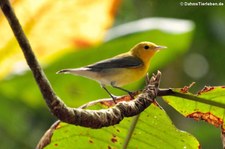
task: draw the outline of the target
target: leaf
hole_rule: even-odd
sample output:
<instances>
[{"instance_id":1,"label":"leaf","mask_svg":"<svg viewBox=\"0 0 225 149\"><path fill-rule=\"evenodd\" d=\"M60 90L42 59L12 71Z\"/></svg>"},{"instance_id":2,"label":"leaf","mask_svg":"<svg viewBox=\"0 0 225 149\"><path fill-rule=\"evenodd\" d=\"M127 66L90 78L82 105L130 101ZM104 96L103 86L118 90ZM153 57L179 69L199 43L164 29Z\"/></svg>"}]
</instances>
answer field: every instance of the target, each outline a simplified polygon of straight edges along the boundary
<instances>
[{"instance_id":1,"label":"leaf","mask_svg":"<svg viewBox=\"0 0 225 149\"><path fill-rule=\"evenodd\" d=\"M64 53L68 53L69 51L73 51L79 47L86 47L98 43L103 40L106 31L105 28L109 28L113 22L116 9L120 2L116 0L100 1L95 1L85 0L81 1L77 0L47 0L49 1L41 0L36 1L30 0L18 0L13 2L13 7L17 15L37 57L45 66ZM0 80L12 72L16 73L20 73L27 69L25 61L13 34L6 20L3 15L0 15L0 27L4 29L0 33L1 42L0 47L0 63L1 67L0 74Z\"/></svg>"},{"instance_id":2,"label":"leaf","mask_svg":"<svg viewBox=\"0 0 225 149\"><path fill-rule=\"evenodd\" d=\"M151 105L146 111L141 114L138 121L127 148L164 148L165 146L169 149L178 149L182 148L195 149L199 147L199 143L194 137L187 133L179 130L175 128L171 121L164 111L160 110L157 106ZM52 137L51 142L45 149L60 148L73 148L75 144L77 148L123 148L130 125L132 118L126 118L118 125L113 126L106 128L98 129L94 129L84 128L67 124L61 122L54 132Z\"/></svg>"},{"instance_id":3,"label":"leaf","mask_svg":"<svg viewBox=\"0 0 225 149\"><path fill-rule=\"evenodd\" d=\"M0 97L1 101L0 108L1 109L0 116L1 117L0 122L0 135L1 143L0 148L5 148L16 149L14 148L23 149L34 148L37 141L43 134L43 128L48 128L55 119L49 112L45 107L39 107L39 109L35 109L21 101L23 101L19 98L14 97L16 100L12 102L12 100L8 97L3 96L0 92ZM39 113L43 112L44 114L42 115Z\"/></svg>"},{"instance_id":4,"label":"leaf","mask_svg":"<svg viewBox=\"0 0 225 149\"><path fill-rule=\"evenodd\" d=\"M183 93L183 89L173 89L175 93L176 92L180 93L180 97L171 96L163 96L163 99L169 104L186 117L193 118L196 120L203 120L217 127L221 127L222 131L225 132L225 126L224 122L225 118L225 89L223 86L211 87L206 86L200 91L196 94L194 94L187 92ZM193 101L191 101L187 99L191 99ZM182 99L181 96L182 96L184 97ZM198 102L196 101L194 100L198 100ZM184 96L187 95L189 96Z\"/></svg>"}]
</instances>

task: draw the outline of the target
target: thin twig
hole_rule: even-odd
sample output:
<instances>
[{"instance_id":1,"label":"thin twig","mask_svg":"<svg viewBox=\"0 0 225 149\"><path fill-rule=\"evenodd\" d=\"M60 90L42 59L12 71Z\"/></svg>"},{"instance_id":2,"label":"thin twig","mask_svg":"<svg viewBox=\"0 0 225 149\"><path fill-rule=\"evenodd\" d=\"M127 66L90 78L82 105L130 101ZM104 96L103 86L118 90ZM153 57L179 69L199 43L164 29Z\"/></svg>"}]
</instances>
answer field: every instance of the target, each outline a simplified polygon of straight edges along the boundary
<instances>
[{"instance_id":1,"label":"thin twig","mask_svg":"<svg viewBox=\"0 0 225 149\"><path fill-rule=\"evenodd\" d=\"M123 149L127 149L129 143L131 139L133 133L135 129L137 123L140 116L140 114L135 116L134 116L129 129L128 131L128 135L127 133L123 146Z\"/></svg>"},{"instance_id":2,"label":"thin twig","mask_svg":"<svg viewBox=\"0 0 225 149\"><path fill-rule=\"evenodd\" d=\"M190 100L206 104L222 108L225 108L225 105L221 103L215 101L209 100L203 99L205 98L198 97L198 96L185 93L177 92L179 91L173 91L175 90L171 88L169 89L163 89L159 88L158 91L157 97L158 96L171 96L183 98L187 100ZM79 108L83 108L83 109L97 104L99 103L112 101L111 100L111 98L106 98L108 99L101 99L89 102L79 107ZM157 106L161 109L164 109L156 102L158 101L154 101ZM122 98L125 96L120 97ZM141 91L142 90L138 91L141 92Z\"/></svg>"},{"instance_id":3,"label":"thin twig","mask_svg":"<svg viewBox=\"0 0 225 149\"><path fill-rule=\"evenodd\" d=\"M180 93L182 92L175 91L172 89L161 89L159 88L157 96L173 96L183 98L188 100L192 100L193 101L202 103L218 107L223 108L225 108L225 106L223 103L215 102L217 101L207 100L203 98L199 97L198 96L185 93Z\"/></svg>"}]
</instances>

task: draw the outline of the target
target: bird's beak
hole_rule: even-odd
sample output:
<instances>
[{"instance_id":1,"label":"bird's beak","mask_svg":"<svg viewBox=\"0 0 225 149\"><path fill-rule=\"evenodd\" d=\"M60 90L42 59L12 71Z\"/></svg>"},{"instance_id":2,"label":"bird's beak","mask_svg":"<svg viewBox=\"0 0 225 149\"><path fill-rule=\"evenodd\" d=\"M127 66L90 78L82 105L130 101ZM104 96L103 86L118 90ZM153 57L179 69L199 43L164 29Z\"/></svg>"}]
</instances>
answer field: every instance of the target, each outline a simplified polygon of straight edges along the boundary
<instances>
[{"instance_id":1,"label":"bird's beak","mask_svg":"<svg viewBox=\"0 0 225 149\"><path fill-rule=\"evenodd\" d=\"M154 49L158 51L159 50L167 48L166 46L158 46Z\"/></svg>"}]
</instances>

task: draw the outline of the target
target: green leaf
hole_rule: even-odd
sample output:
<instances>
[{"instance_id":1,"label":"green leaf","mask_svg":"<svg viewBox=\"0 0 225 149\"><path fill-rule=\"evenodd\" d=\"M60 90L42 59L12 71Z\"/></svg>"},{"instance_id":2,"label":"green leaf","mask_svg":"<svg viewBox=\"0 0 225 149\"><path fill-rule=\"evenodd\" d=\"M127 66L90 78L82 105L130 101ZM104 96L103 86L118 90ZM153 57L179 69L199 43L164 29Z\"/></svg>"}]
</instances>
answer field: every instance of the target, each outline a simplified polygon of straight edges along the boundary
<instances>
[{"instance_id":1,"label":"green leaf","mask_svg":"<svg viewBox=\"0 0 225 149\"><path fill-rule=\"evenodd\" d=\"M187 133L176 129L167 115L164 111L153 105L152 104L149 108L142 113L139 118L127 148L133 149L138 148L162 148L173 149L179 149L184 148L191 149L195 149L199 147L199 143L194 137ZM98 129L83 128L78 126L68 125L70 124L61 123L56 129L53 134L51 142L45 149L60 148L74 148L76 145L76 148L122 148L127 140L126 139L132 119L133 118L125 118L120 124L106 128Z\"/></svg>"},{"instance_id":2,"label":"green leaf","mask_svg":"<svg viewBox=\"0 0 225 149\"><path fill-rule=\"evenodd\" d=\"M224 119L225 113L225 90L224 86L220 86L216 87L206 87L196 94L188 93L190 92L184 93L182 93L182 89L173 89L174 93L175 91L175 96L164 96L163 99L167 102L179 112L185 116L188 117L193 118L197 120L203 120L217 127L221 126L223 133L225 130L225 126L224 122L225 118ZM178 93L180 97L175 97Z\"/></svg>"}]
</instances>

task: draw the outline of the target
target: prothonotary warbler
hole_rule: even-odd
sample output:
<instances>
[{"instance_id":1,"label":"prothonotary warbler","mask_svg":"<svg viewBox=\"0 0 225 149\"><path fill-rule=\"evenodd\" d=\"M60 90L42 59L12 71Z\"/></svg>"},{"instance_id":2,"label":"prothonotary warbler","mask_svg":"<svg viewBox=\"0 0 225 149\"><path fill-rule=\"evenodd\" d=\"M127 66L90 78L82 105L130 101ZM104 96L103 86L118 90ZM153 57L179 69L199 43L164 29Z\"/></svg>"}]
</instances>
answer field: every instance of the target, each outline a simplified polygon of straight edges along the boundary
<instances>
[{"instance_id":1,"label":"prothonotary warbler","mask_svg":"<svg viewBox=\"0 0 225 149\"><path fill-rule=\"evenodd\" d=\"M96 63L79 68L69 69L64 69L57 72L58 74L65 73L82 76L96 81L99 82L103 89L105 89L110 96L114 101L115 102L116 97L111 94L106 88L107 85L111 85L113 87L124 91L130 94L131 98L132 97L131 92L125 89L121 88L121 86L131 83L140 79L147 73L150 63L151 59L156 52L163 48L167 48L164 46L160 46L155 44L151 42L141 42L136 45L129 51L111 58L100 61Z\"/></svg>"}]
</instances>

